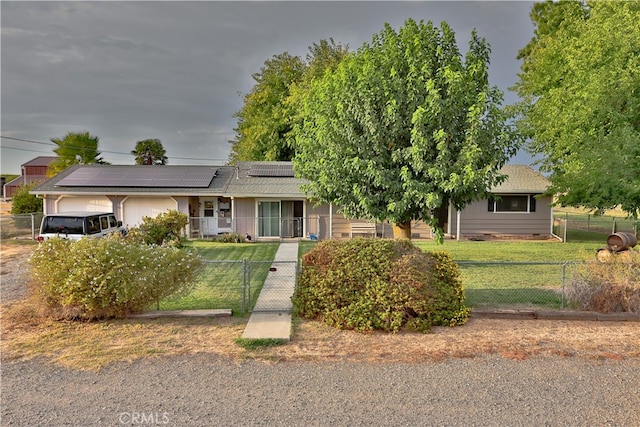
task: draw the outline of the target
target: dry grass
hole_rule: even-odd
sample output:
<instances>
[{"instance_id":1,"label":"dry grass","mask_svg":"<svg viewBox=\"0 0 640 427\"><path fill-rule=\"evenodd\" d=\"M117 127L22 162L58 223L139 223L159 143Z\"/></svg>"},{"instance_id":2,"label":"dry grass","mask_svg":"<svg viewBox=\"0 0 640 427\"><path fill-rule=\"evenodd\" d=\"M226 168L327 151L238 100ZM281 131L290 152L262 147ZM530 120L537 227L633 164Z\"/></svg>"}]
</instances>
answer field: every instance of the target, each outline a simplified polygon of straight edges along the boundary
<instances>
[{"instance_id":1,"label":"dry grass","mask_svg":"<svg viewBox=\"0 0 640 427\"><path fill-rule=\"evenodd\" d=\"M0 347L3 361L42 358L60 365L87 370L97 370L112 363L133 361L144 358L203 353L220 355L236 360L253 359L271 363L281 361L346 361L364 363L431 363L453 358L476 358L493 355L516 360L545 356L621 360L640 357L640 324L636 322L586 322L539 320L509 320L471 319L466 325L453 328L436 327L431 334L401 332L396 334L376 333L366 334L337 330L316 322L295 320L292 340L284 345L247 350L235 342L241 336L247 319L230 318L216 319L131 319L84 323L55 321L42 316L42 310L34 300L28 299L0 305ZM29 248L2 244L1 249L3 273L7 273L6 262L9 258L23 255Z\"/></svg>"},{"instance_id":2,"label":"dry grass","mask_svg":"<svg viewBox=\"0 0 640 427\"><path fill-rule=\"evenodd\" d=\"M235 360L252 359L268 362L299 361L344 361L364 363L413 363L436 362L452 358L472 358L495 355L510 359L521 360L533 357L550 356L621 360L631 358L640 358L640 326L634 322L572 322L568 321L471 319L467 325L452 328L439 327L429 334L403 332L395 334L379 333L363 334L351 331L341 331L316 322L296 320L292 340L284 345L247 350L235 342L242 334L247 320L235 318L213 319L160 319L152 320L130 319L85 323L56 321L31 315L38 312L31 302L24 301L1 307L2 339L1 348L4 360L28 359L43 357L54 363L78 369L95 370L116 362L130 362L143 358L203 353L221 355Z\"/></svg>"}]
</instances>

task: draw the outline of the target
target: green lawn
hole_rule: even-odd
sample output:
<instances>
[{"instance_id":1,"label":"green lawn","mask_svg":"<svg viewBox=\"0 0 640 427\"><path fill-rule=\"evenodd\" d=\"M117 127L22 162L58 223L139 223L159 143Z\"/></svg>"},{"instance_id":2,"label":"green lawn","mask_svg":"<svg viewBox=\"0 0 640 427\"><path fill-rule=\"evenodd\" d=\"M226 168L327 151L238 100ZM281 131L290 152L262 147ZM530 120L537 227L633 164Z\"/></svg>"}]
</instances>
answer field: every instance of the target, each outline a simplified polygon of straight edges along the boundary
<instances>
[{"instance_id":1,"label":"green lawn","mask_svg":"<svg viewBox=\"0 0 640 427\"><path fill-rule=\"evenodd\" d=\"M426 251L446 251L460 264L462 281L465 288L466 301L469 306L477 308L502 307L507 308L521 308L542 307L552 309L563 307L562 292L563 270L562 262L573 263L593 259L598 248L603 247L602 243L591 241L564 243L543 241L445 241L444 245L438 245L434 242L417 242L417 246ZM565 273L568 278L572 271L572 263L565 268Z\"/></svg>"},{"instance_id":2,"label":"green lawn","mask_svg":"<svg viewBox=\"0 0 640 427\"><path fill-rule=\"evenodd\" d=\"M424 251L447 251L455 261L459 262L468 305L472 307L510 307L515 308L530 307L561 308L562 301L563 262L580 262L594 257L597 249L603 246L602 242L590 241L565 243L544 241L447 241L441 246L432 241L414 241L416 245ZM246 307L255 302L280 243L260 243L232 244L197 240L188 242L186 249L196 251L208 261L195 290L187 296L165 300L160 303L160 310L220 308L232 308L234 315L243 315L241 308L243 301L243 279L247 289L244 303ZM312 249L318 242L301 241L299 247L300 257ZM243 258L251 262L251 280L243 276ZM251 291L252 301L248 301L249 287ZM550 263L542 266L527 263ZM567 276L571 273L571 264L566 271Z\"/></svg>"},{"instance_id":3,"label":"green lawn","mask_svg":"<svg viewBox=\"0 0 640 427\"><path fill-rule=\"evenodd\" d=\"M185 296L162 300L159 306L160 310L214 309L219 308L231 308L234 315L241 316L245 314L242 309L243 301L246 309L249 305L249 294L252 298L251 305L255 304L255 300L258 296L278 247L279 243L258 243L236 244L222 243L196 240L188 242L185 249L197 252L206 260L204 269L194 291ZM251 277L243 275L243 259L251 263ZM243 294L243 283L246 287Z\"/></svg>"},{"instance_id":4,"label":"green lawn","mask_svg":"<svg viewBox=\"0 0 640 427\"><path fill-rule=\"evenodd\" d=\"M547 261L551 262L580 261L594 257L597 250L606 244L606 240L602 243L591 241L560 243L562 242L537 241L457 241L445 240L444 244L440 245L432 241L415 241L416 245L425 251L447 251L455 261L517 261L536 262Z\"/></svg>"}]
</instances>

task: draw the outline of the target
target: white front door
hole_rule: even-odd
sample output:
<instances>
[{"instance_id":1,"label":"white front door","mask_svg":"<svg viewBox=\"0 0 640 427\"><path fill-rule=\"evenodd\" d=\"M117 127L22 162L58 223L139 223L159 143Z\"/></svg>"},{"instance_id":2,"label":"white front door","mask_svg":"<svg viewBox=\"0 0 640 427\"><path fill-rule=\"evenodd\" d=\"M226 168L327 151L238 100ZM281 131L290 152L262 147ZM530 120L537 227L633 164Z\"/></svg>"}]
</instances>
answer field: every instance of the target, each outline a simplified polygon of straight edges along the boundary
<instances>
[{"instance_id":1,"label":"white front door","mask_svg":"<svg viewBox=\"0 0 640 427\"><path fill-rule=\"evenodd\" d=\"M202 198L201 225L201 233L211 236L218 234L217 225L217 213L216 198Z\"/></svg>"}]
</instances>

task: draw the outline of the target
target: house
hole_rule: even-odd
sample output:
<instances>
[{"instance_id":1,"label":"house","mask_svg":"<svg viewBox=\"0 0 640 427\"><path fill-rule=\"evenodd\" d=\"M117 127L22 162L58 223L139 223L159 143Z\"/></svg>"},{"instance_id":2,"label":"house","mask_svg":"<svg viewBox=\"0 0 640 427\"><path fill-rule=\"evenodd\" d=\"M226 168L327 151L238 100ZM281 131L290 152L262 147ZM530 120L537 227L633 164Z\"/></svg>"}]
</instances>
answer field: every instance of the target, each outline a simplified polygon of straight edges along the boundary
<instances>
[{"instance_id":1,"label":"house","mask_svg":"<svg viewBox=\"0 0 640 427\"><path fill-rule=\"evenodd\" d=\"M20 186L37 182L41 183L47 180L47 174L49 166L58 157L52 156L39 156L21 165L21 176L14 179L4 185L3 189L4 199L11 199Z\"/></svg>"},{"instance_id":2,"label":"house","mask_svg":"<svg viewBox=\"0 0 640 427\"><path fill-rule=\"evenodd\" d=\"M357 235L392 237L390 224L372 224L362 220L348 220L339 213L338 207L327 204L315 205L300 188L305 181L295 177L291 162L242 162L235 166L210 166L74 165L31 191L44 199L44 213L72 211L112 211L125 225L134 226L140 224L144 216L153 217L166 210L177 210L190 216L188 232L192 237L204 237L233 232L262 240L288 238L347 238ZM487 200L473 203L459 213L449 208L444 231L450 237L505 236L527 238L551 235L552 217L550 197L536 198L548 188L547 180L527 166L505 166L503 172L509 176L509 180L493 189L495 196L489 209ZM417 222L412 227L412 238L431 238L431 232L424 223Z\"/></svg>"},{"instance_id":3,"label":"house","mask_svg":"<svg viewBox=\"0 0 640 427\"><path fill-rule=\"evenodd\" d=\"M551 183L546 178L526 165L505 165L500 172L508 176L507 180L491 189L494 197L469 204L462 212L449 211L448 232L451 236L469 238L546 238L552 236L553 225L552 202L552 196L542 196Z\"/></svg>"}]
</instances>

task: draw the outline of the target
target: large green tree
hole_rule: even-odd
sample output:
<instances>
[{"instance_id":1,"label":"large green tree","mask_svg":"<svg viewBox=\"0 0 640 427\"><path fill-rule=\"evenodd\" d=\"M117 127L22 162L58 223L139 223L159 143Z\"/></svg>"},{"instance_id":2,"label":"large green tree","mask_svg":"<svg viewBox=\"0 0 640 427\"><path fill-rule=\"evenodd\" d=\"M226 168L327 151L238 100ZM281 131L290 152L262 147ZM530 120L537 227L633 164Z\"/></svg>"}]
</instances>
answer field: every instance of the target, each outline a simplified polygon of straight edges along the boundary
<instances>
[{"instance_id":1,"label":"large green tree","mask_svg":"<svg viewBox=\"0 0 640 427\"><path fill-rule=\"evenodd\" d=\"M284 101L289 97L292 84L299 81L305 70L304 60L297 56L292 56L285 52L266 61L260 71L252 76L256 83L250 92L244 96L244 104L241 110L234 114L238 121L235 140L231 141L232 146L230 156L231 162L254 160L289 160L291 156L290 144L286 142L292 128L291 119L292 114Z\"/></svg>"},{"instance_id":2,"label":"large green tree","mask_svg":"<svg viewBox=\"0 0 640 427\"><path fill-rule=\"evenodd\" d=\"M535 5L531 16L536 27L536 35L518 56L523 59L522 72L515 89L523 100L518 107L521 114L518 124L523 134L530 138L530 151L542 155L541 170L548 172L552 185L550 192L558 195L558 204L602 210L618 206L637 218L640 211L640 2L584 2L573 1Z\"/></svg>"},{"instance_id":3,"label":"large green tree","mask_svg":"<svg viewBox=\"0 0 640 427\"><path fill-rule=\"evenodd\" d=\"M471 35L468 53L463 57L458 49L453 31L445 22L438 29L431 24L409 20L397 32L388 24L355 54L349 55L332 71L314 81L305 98L304 122L297 135L294 167L297 174L309 180L306 190L319 200L333 203L348 217L387 220L394 224L394 236L411 238L411 220L424 220L436 229L438 210L452 203L456 210L485 195L487 190L502 179L499 170L516 151L518 143L506 122L507 116L501 108L502 93L488 83L489 47L474 31Z\"/></svg>"},{"instance_id":4,"label":"large green tree","mask_svg":"<svg viewBox=\"0 0 640 427\"><path fill-rule=\"evenodd\" d=\"M62 139L58 138L54 138L50 140L58 146L53 150L56 154L58 158L49 165L48 174L52 176L60 172L70 166L76 164L90 164L97 163L104 164L108 163L101 158L98 150L99 138L91 135L87 132L78 133L68 132Z\"/></svg>"},{"instance_id":5,"label":"large green tree","mask_svg":"<svg viewBox=\"0 0 640 427\"><path fill-rule=\"evenodd\" d=\"M293 153L294 127L300 119L300 100L313 78L322 76L327 68L334 68L348 52L348 46L337 43L330 39L311 44L305 59L285 53L273 57L265 62L259 73L252 75L256 83L250 92L244 96L244 106L234 115L238 120L235 139L231 141L232 146L230 156L231 162L255 160L291 160Z\"/></svg>"},{"instance_id":6,"label":"large green tree","mask_svg":"<svg viewBox=\"0 0 640 427\"><path fill-rule=\"evenodd\" d=\"M164 147L159 139L145 139L137 142L134 150L130 153L135 156L135 163L138 165L166 165L168 160Z\"/></svg>"}]
</instances>

